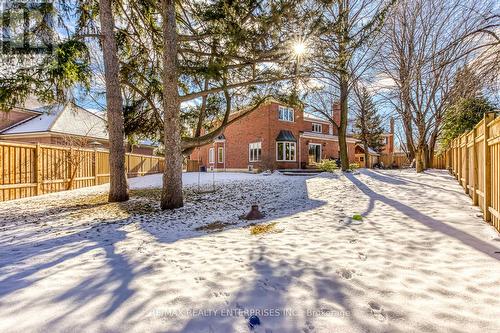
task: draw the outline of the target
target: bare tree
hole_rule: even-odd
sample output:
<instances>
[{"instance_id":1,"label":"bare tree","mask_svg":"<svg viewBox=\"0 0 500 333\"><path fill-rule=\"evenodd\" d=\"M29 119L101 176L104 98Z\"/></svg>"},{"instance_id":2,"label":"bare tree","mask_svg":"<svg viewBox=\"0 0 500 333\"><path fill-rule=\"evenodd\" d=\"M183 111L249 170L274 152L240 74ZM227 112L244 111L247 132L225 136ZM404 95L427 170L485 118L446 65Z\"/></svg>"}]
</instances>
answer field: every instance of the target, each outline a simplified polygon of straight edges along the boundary
<instances>
[{"instance_id":1,"label":"bare tree","mask_svg":"<svg viewBox=\"0 0 500 333\"><path fill-rule=\"evenodd\" d=\"M415 158L417 173L431 166L435 147L441 128L445 107L450 97L450 92L453 80L458 70L477 55L477 51L484 44L478 36L480 28L489 24L492 2L486 2L431 0L403 0L392 10L383 30L382 49L380 53L381 71L394 82L393 88L388 91L387 98L401 117L410 159Z\"/></svg>"},{"instance_id":2,"label":"bare tree","mask_svg":"<svg viewBox=\"0 0 500 333\"><path fill-rule=\"evenodd\" d=\"M315 63L317 78L325 84L335 86L338 91L340 110L340 117L339 124L332 123L337 126L339 139L340 155L343 171L349 169L349 162L347 152L347 143L346 139L347 133L349 96L353 85L367 70L372 59L369 47L376 37L381 27L389 8L393 5L395 1L335 0L333 1L318 1L322 10L322 20L323 28L320 34Z\"/></svg>"}]
</instances>

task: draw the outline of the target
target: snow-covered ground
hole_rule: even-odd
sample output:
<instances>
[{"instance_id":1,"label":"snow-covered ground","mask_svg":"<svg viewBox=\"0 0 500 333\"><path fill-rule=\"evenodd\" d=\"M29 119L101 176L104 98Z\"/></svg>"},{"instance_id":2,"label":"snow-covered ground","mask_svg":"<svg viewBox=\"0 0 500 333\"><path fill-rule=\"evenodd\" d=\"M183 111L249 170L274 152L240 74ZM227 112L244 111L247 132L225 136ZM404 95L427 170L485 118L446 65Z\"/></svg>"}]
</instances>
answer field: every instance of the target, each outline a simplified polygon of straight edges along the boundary
<instances>
[{"instance_id":1,"label":"snow-covered ground","mask_svg":"<svg viewBox=\"0 0 500 333\"><path fill-rule=\"evenodd\" d=\"M215 174L216 193L198 193L198 173L185 174L186 207L170 212L159 212L157 201L159 191L147 189L161 185L161 177L157 175L131 179L132 200L124 204L106 204L106 186L101 186L0 203L0 332L250 332L246 318L256 311L262 323L254 332L500 332L500 235L479 217L479 212L451 177L440 170L418 175L411 171L365 171L358 175L323 174L313 177L294 177L277 175ZM267 216L262 224L277 223L270 233L251 234L250 222L238 219L255 202ZM213 174L202 174L200 190L211 190ZM363 221L351 220L354 214L362 214Z\"/></svg>"}]
</instances>

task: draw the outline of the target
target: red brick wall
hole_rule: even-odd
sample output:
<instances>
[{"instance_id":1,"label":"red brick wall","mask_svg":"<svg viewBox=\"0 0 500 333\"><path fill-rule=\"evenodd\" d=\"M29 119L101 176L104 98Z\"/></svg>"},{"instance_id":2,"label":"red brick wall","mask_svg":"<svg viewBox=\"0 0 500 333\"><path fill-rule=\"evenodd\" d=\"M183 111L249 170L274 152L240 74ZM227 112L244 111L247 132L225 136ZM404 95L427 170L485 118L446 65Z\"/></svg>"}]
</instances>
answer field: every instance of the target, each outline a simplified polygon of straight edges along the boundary
<instances>
[{"instance_id":1,"label":"red brick wall","mask_svg":"<svg viewBox=\"0 0 500 333\"><path fill-rule=\"evenodd\" d=\"M338 142L334 141L318 139L300 139L299 145L300 132L312 130L312 122L304 120L303 110L294 110L294 122L282 121L278 119L279 109L279 103L270 103L265 105L227 127L224 132L225 142L218 142L195 149L189 158L193 160L200 160L201 164L208 167L212 165L220 169L224 168L224 163L217 163L217 147L224 147L225 169L247 169L251 165L262 170L269 169L285 169L300 168L301 161L308 162L308 146L306 142L325 144L322 150L322 158L338 158ZM292 132L297 141L296 146L296 161L290 162L276 162L276 139L282 129ZM262 152L262 162L249 162L249 143L261 142ZM215 164L208 164L208 155L210 147L215 147ZM354 162L354 144L349 144L349 159ZM328 124L322 124L322 130L324 134L329 134Z\"/></svg>"},{"instance_id":2,"label":"red brick wall","mask_svg":"<svg viewBox=\"0 0 500 333\"><path fill-rule=\"evenodd\" d=\"M381 151L382 154L392 154L394 151L394 135L392 134L384 134L383 139L384 141L384 143L387 138L387 144L386 142L382 148Z\"/></svg>"},{"instance_id":3,"label":"red brick wall","mask_svg":"<svg viewBox=\"0 0 500 333\"><path fill-rule=\"evenodd\" d=\"M320 124L322 127L322 134L329 134L329 129L330 125L322 122L318 122L310 120L305 120L303 123L303 131L311 132L312 130L312 126L315 122L315 124Z\"/></svg>"}]
</instances>

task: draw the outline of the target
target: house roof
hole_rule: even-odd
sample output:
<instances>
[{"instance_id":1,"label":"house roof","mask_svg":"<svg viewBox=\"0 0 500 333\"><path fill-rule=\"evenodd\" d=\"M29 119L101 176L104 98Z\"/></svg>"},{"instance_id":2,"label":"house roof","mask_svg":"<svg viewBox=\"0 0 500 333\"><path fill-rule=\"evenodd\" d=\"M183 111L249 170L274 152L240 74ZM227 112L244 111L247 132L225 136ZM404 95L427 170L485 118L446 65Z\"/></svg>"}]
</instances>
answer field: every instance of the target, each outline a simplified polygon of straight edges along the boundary
<instances>
[{"instance_id":1,"label":"house roof","mask_svg":"<svg viewBox=\"0 0 500 333\"><path fill-rule=\"evenodd\" d=\"M297 141L291 131L285 130L281 130L278 135L276 139L276 141L290 141L295 142Z\"/></svg>"},{"instance_id":2,"label":"house roof","mask_svg":"<svg viewBox=\"0 0 500 333\"><path fill-rule=\"evenodd\" d=\"M308 113L304 112L304 119L305 121L316 122L330 123L328 119L326 119L326 117L315 115L317 114Z\"/></svg>"},{"instance_id":3,"label":"house roof","mask_svg":"<svg viewBox=\"0 0 500 333\"><path fill-rule=\"evenodd\" d=\"M380 156L380 154L374 150L372 148L368 147L368 153L371 155ZM357 144L357 146L364 150L363 146L359 144Z\"/></svg>"},{"instance_id":4,"label":"house roof","mask_svg":"<svg viewBox=\"0 0 500 333\"><path fill-rule=\"evenodd\" d=\"M320 133L309 131L305 131L300 134L301 137L306 138L311 138L315 139L317 138L319 139L338 142L339 140L337 135L335 135ZM355 143L360 142L360 140L348 135L347 137L346 135L346 141L350 143Z\"/></svg>"},{"instance_id":5,"label":"house roof","mask_svg":"<svg viewBox=\"0 0 500 333\"><path fill-rule=\"evenodd\" d=\"M41 114L7 128L0 133L6 135L24 134L44 132L49 132L60 133L70 135L86 136L101 139L108 139L106 121L102 118L86 110L71 103L68 103L64 105L60 104L49 106L45 106L37 109Z\"/></svg>"}]
</instances>

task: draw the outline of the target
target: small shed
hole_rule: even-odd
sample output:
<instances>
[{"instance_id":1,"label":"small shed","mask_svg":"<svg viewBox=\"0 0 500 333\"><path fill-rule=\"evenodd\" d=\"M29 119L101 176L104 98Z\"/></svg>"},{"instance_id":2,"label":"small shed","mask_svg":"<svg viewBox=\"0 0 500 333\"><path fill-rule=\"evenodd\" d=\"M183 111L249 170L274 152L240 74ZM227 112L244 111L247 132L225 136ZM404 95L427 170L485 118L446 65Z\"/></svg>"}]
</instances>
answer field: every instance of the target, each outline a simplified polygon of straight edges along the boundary
<instances>
[{"instance_id":1,"label":"small shed","mask_svg":"<svg viewBox=\"0 0 500 333\"><path fill-rule=\"evenodd\" d=\"M356 144L355 149L355 160L358 165L363 168L367 167L369 168L373 167L373 165L379 162L380 154L370 148L368 148L368 161L365 161L365 151L363 145L359 144Z\"/></svg>"}]
</instances>

